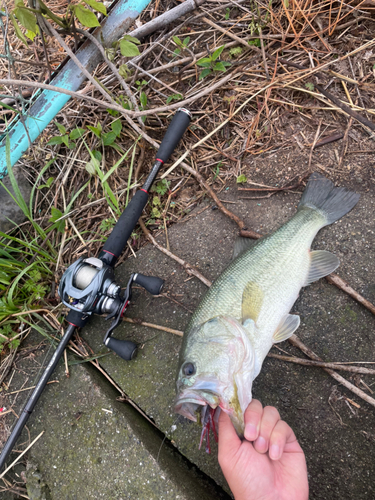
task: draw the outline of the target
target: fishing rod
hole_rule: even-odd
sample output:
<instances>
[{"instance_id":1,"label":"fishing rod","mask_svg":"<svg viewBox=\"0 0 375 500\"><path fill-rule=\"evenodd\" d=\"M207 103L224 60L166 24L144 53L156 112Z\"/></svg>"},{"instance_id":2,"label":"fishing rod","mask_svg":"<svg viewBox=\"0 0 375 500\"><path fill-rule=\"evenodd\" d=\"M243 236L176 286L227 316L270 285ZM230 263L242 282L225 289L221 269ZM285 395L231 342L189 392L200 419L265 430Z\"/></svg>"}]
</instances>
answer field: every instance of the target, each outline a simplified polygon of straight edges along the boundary
<instances>
[{"instance_id":1,"label":"fishing rod","mask_svg":"<svg viewBox=\"0 0 375 500\"><path fill-rule=\"evenodd\" d=\"M66 319L69 324L52 357L26 404L7 441L0 455L0 472L3 467L16 442L76 328L83 328L92 314L107 314L106 320L112 319L111 325L104 337L103 343L123 359L128 361L134 358L137 352L137 346L134 342L112 338L113 331L119 324L131 300L132 285L136 283L155 296L159 294L164 282L161 278L134 273L130 276L124 294L121 293L121 287L115 283L114 267L117 260L123 251L132 232L148 200L150 188L155 180L160 169L173 152L190 123L191 117L190 111L184 108L180 108L173 118L160 145L151 171L142 187L137 191L123 212L106 241L98 257L79 258L76 262L70 265L61 278L58 293L63 303L70 309Z\"/></svg>"}]
</instances>

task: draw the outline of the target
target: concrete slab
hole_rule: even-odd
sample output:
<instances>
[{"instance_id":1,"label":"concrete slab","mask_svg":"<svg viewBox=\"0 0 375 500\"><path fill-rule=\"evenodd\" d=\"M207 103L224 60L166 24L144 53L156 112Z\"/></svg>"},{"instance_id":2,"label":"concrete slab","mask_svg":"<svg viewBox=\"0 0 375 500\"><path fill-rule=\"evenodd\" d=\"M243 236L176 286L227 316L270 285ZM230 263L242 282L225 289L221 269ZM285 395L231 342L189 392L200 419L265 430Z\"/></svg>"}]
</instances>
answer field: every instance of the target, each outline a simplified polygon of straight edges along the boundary
<instances>
[{"instance_id":1,"label":"concrete slab","mask_svg":"<svg viewBox=\"0 0 375 500\"><path fill-rule=\"evenodd\" d=\"M71 367L70 379L66 378L62 365L53 376L60 382L49 386L43 395L34 414L30 419L30 431L33 436L44 430L44 435L31 449L26 471L27 490L30 500L85 500L102 498L119 500L136 499L193 500L197 498L208 500L227 497L213 483L205 478L193 465L188 463L170 444L164 442L164 436L129 404L115 401L119 394L94 368L79 364Z\"/></svg>"},{"instance_id":2,"label":"concrete slab","mask_svg":"<svg viewBox=\"0 0 375 500\"><path fill-rule=\"evenodd\" d=\"M268 359L255 384L253 394L265 404L277 406L283 418L292 425L306 453L310 474L311 498L369 498L375 494L375 481L371 474L375 453L371 443L375 421L373 408L336 384L325 372ZM138 359L128 363L113 355L103 358L102 364L121 387L147 414L189 460L225 488L226 484L217 462L217 452L214 445L211 456L198 449L200 430L199 426L173 414L174 382L181 339L170 334L125 323L115 332L117 338L134 340L142 345ZM302 323L298 333L302 340L325 360L350 361L374 361L374 319L371 314L333 286L322 280L304 289L294 309L301 317ZM130 273L135 271L160 276L166 280L165 291L169 297L154 298L141 291L135 292L133 304L128 311L129 317L139 317L146 321L179 329L184 329L194 308L205 291L205 286L195 278L190 279L178 264L149 245L138 252L136 259L131 259L117 270L118 281L124 286ZM313 247L335 252L342 261L338 273L367 298L374 299L375 273L370 249L374 246L375 240L373 220L374 202L373 192L363 192L358 207L341 221L322 230ZM174 226L168 233L171 251L195 265L210 279L214 279L230 260L237 227L210 205L206 210L187 221ZM265 233L275 229L294 213L299 197L295 194L279 194L270 199L246 201L237 199L237 188L233 186L220 197L236 203L230 205L232 210L243 217L251 227L260 232ZM107 326L103 318L95 318L83 331L83 336L96 352L103 352L102 339ZM302 355L286 343L280 346L290 352ZM360 406L353 406L346 398L353 400ZM352 184L352 188L361 191L361 186ZM364 381L371 385L371 380L363 377Z\"/></svg>"},{"instance_id":3,"label":"concrete slab","mask_svg":"<svg viewBox=\"0 0 375 500\"><path fill-rule=\"evenodd\" d=\"M9 195L2 185L0 185L0 231L7 232L25 220L25 217L22 211L19 207ZM22 171L19 167L15 166L13 170L17 183L23 197L27 204L30 197L31 189L31 185L26 179ZM8 174L0 180L14 195Z\"/></svg>"}]
</instances>

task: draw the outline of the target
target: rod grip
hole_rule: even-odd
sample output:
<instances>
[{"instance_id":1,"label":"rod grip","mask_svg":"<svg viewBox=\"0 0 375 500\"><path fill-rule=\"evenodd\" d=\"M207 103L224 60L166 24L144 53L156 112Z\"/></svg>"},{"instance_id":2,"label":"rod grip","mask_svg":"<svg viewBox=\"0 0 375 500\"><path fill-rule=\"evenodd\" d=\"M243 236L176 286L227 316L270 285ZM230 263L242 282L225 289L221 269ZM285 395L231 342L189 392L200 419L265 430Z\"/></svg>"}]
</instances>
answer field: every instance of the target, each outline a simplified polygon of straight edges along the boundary
<instances>
[{"instance_id":1,"label":"rod grip","mask_svg":"<svg viewBox=\"0 0 375 500\"><path fill-rule=\"evenodd\" d=\"M161 143L158 151L156 157L157 160L160 160L165 163L173 152L183 135L190 123L191 116L189 111L183 108L174 115L174 116L171 122Z\"/></svg>"},{"instance_id":2,"label":"rod grip","mask_svg":"<svg viewBox=\"0 0 375 500\"><path fill-rule=\"evenodd\" d=\"M114 265L115 260L120 256L126 245L127 241L136 225L148 200L148 193L139 189L129 203L120 217L104 245L101 253L99 256L101 259L103 252L111 255L113 263Z\"/></svg>"}]
</instances>

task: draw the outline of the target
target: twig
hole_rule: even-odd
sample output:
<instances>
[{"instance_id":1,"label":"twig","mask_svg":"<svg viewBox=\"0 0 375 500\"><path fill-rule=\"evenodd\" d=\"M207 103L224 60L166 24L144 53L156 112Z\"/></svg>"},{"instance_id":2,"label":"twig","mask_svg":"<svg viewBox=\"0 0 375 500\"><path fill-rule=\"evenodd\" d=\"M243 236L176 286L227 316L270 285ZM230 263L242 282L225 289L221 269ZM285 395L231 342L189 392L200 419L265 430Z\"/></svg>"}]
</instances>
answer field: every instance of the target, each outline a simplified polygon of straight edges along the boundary
<instances>
[{"instance_id":1,"label":"twig","mask_svg":"<svg viewBox=\"0 0 375 500\"><path fill-rule=\"evenodd\" d=\"M370 404L375 407L375 399L369 396L363 391L359 389L333 370L329 368L322 368L341 384L358 396ZM314 360L319 361L323 361L319 357L300 340L297 336L293 334L289 339L289 342L296 347L297 347L309 357Z\"/></svg>"},{"instance_id":2,"label":"twig","mask_svg":"<svg viewBox=\"0 0 375 500\"><path fill-rule=\"evenodd\" d=\"M15 391L9 392L4 393L5 397L6 396L19 393L25 391L30 390L35 388L37 386L30 386L32 387L23 388ZM47 382L47 386L49 384L55 383L59 383L59 381L58 380L55 380Z\"/></svg>"},{"instance_id":3,"label":"twig","mask_svg":"<svg viewBox=\"0 0 375 500\"><path fill-rule=\"evenodd\" d=\"M320 120L318 126L310 152L308 165L308 169L309 171L311 167L312 157L313 151L316 144L317 140L319 136L322 120Z\"/></svg>"},{"instance_id":4,"label":"twig","mask_svg":"<svg viewBox=\"0 0 375 500\"><path fill-rule=\"evenodd\" d=\"M35 444L44 433L46 431L42 431L32 442L14 461L10 464L10 466L6 468L0 476L0 479L2 479L7 472L13 467L28 450Z\"/></svg>"},{"instance_id":5,"label":"twig","mask_svg":"<svg viewBox=\"0 0 375 500\"><path fill-rule=\"evenodd\" d=\"M162 252L171 258L176 261L182 266L183 266L187 273L195 276L203 282L206 286L210 287L212 283L208 280L195 268L165 248L156 241L146 227L141 218L139 221L139 223L142 229L146 236L155 247Z\"/></svg>"},{"instance_id":6,"label":"twig","mask_svg":"<svg viewBox=\"0 0 375 500\"><path fill-rule=\"evenodd\" d=\"M374 375L375 371L374 369L369 369L362 367L350 366L346 366L336 363L323 362L319 361L307 360L306 359L289 356L285 356L277 354L271 353L266 356L273 358L306 366L313 366L317 367L328 368L350 372Z\"/></svg>"},{"instance_id":7,"label":"twig","mask_svg":"<svg viewBox=\"0 0 375 500\"><path fill-rule=\"evenodd\" d=\"M344 136L343 141L340 159L337 168L339 168L340 169L343 163L348 147L348 137L349 131L351 127L353 120L353 119L354 118L350 117L348 123Z\"/></svg>"},{"instance_id":8,"label":"twig","mask_svg":"<svg viewBox=\"0 0 375 500\"><path fill-rule=\"evenodd\" d=\"M179 336L183 337L183 331L176 330L166 327L146 322L143 321L139 319L126 317L123 317L123 321L134 324L152 328L158 330L164 331ZM375 374L375 369L374 372Z\"/></svg>"},{"instance_id":9,"label":"twig","mask_svg":"<svg viewBox=\"0 0 375 500\"><path fill-rule=\"evenodd\" d=\"M340 289L345 292L351 297L365 307L375 315L375 306L361 295L357 292L344 280L337 275L333 273L329 274L331 275L326 276L327 281L332 284L333 284Z\"/></svg>"}]
</instances>

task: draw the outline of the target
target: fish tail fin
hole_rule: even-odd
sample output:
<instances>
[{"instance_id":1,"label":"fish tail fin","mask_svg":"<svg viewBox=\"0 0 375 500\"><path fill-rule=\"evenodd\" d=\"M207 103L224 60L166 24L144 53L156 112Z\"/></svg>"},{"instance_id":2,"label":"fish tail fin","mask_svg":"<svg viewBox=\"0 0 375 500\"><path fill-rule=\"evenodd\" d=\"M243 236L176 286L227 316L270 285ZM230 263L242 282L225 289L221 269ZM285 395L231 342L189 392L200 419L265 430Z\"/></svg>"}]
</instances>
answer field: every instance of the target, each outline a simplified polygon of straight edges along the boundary
<instances>
[{"instance_id":1,"label":"fish tail fin","mask_svg":"<svg viewBox=\"0 0 375 500\"><path fill-rule=\"evenodd\" d=\"M335 187L331 181L319 173L315 172L309 178L308 183L298 206L298 210L308 207L316 210L322 214L326 220L326 226L339 219L351 210L358 202L360 195L343 187Z\"/></svg>"}]
</instances>

